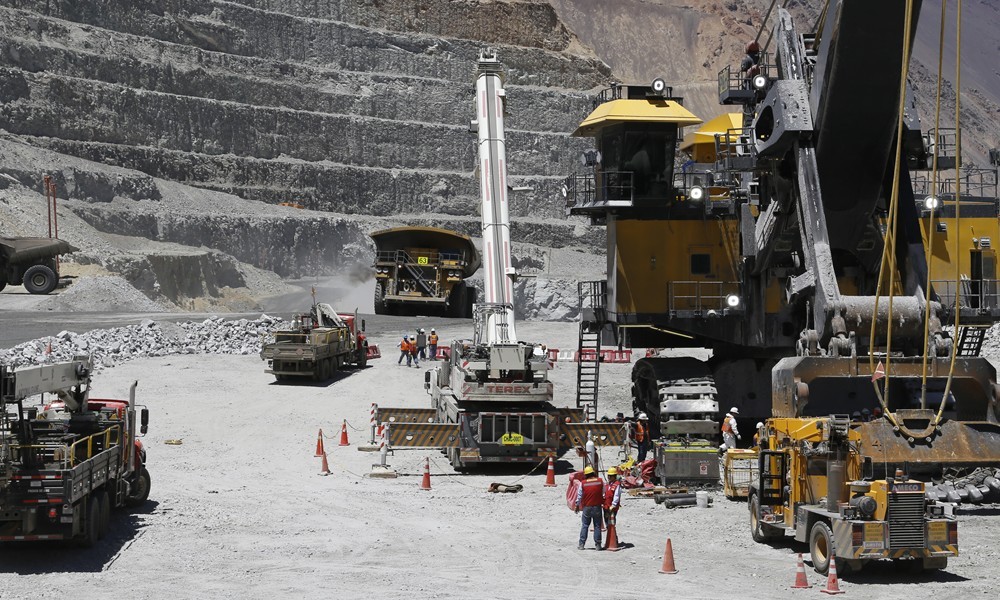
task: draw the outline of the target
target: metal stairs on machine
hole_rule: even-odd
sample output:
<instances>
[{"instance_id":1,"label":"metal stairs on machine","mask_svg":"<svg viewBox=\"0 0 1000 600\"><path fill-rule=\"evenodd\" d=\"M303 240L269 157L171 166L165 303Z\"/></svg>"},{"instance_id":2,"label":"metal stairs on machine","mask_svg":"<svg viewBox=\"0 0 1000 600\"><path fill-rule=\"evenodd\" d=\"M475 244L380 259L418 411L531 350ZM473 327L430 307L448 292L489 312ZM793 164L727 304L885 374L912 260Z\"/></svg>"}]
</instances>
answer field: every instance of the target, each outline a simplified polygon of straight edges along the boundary
<instances>
[{"instance_id":1,"label":"metal stairs on machine","mask_svg":"<svg viewBox=\"0 0 1000 600\"><path fill-rule=\"evenodd\" d=\"M400 251L402 255L398 261L421 289L427 294L432 296L436 295L435 287L432 283L427 281L420 269L414 266L412 258L406 252Z\"/></svg>"},{"instance_id":2,"label":"metal stairs on machine","mask_svg":"<svg viewBox=\"0 0 1000 600\"><path fill-rule=\"evenodd\" d=\"M987 328L979 326L965 326L960 328L959 343L957 355L964 357L975 357L979 356L985 339Z\"/></svg>"},{"instance_id":3,"label":"metal stairs on machine","mask_svg":"<svg viewBox=\"0 0 1000 600\"><path fill-rule=\"evenodd\" d=\"M576 406L583 409L588 422L596 421L599 378L600 346L600 331L592 331L587 322L581 322L578 345L577 361L577 383Z\"/></svg>"}]
</instances>

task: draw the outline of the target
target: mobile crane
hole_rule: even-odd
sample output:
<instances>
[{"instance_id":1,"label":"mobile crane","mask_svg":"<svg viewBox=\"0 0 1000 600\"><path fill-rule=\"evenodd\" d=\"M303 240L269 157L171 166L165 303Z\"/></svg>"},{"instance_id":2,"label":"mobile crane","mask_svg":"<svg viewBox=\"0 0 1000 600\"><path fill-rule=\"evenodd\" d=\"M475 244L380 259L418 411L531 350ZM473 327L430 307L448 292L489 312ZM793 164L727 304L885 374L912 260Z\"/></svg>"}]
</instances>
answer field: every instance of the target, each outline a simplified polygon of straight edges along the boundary
<instances>
[{"instance_id":1,"label":"mobile crane","mask_svg":"<svg viewBox=\"0 0 1000 600\"><path fill-rule=\"evenodd\" d=\"M0 365L0 399L3 405L0 424L0 541L75 540L85 546L92 546L109 531L111 508L142 505L150 492L150 476L146 466L146 452L137 434L146 434L149 417L147 408L138 411L140 423L136 428L135 382L131 386L128 400L89 398L92 364L87 357L77 357L72 361L12 370ZM48 404L29 406L25 401L35 395L53 393L57 398Z\"/></svg>"},{"instance_id":2,"label":"mobile crane","mask_svg":"<svg viewBox=\"0 0 1000 600\"><path fill-rule=\"evenodd\" d=\"M476 92L477 118L469 129L478 134L478 173L480 181L483 249L484 301L473 306L474 339L453 341L448 360L425 373L425 389L432 399L432 409L415 413L403 409L379 408L379 421L388 422L388 447L438 447L444 449L456 471L480 462L538 462L572 445L583 446L589 433L595 445L618 445L624 439L621 424L582 423L582 410L557 408L553 404L553 383L547 378L551 364L542 344L520 341L516 333L512 283L517 274L512 266L503 116L506 94L502 84L502 66L494 50L488 48L480 54L477 65ZM425 422L401 422L397 417L418 414Z\"/></svg>"},{"instance_id":3,"label":"mobile crane","mask_svg":"<svg viewBox=\"0 0 1000 600\"><path fill-rule=\"evenodd\" d=\"M901 107L904 85L904 37L915 28L916 13L906 22L906 1L831 0L818 30L801 34L787 11L779 8L773 38L777 50L763 56L751 74L726 68L719 77L720 103L740 107L740 125L714 137L713 163L699 164L674 153L682 127L700 123L660 79L651 86L612 85L573 135L595 137L597 147L585 155L588 172L569 177L563 192L567 211L607 226L607 281L592 282L579 341L597 331L604 343L632 347L710 349L711 359L649 357L637 361L633 371L633 408L646 413L665 439L708 439L703 430L720 417L714 406L737 406L744 425L771 417L820 416L880 408L884 415L858 429L868 448L878 443L880 462L889 474L907 462L911 473L939 474L942 468L1000 465L996 371L979 353L985 329L1000 319L996 258L990 242L1000 234L996 181L962 192L961 221L953 186L942 180L937 190L918 186L937 146L940 170L960 157L942 155L944 133L923 131L911 103ZM928 272L951 277L958 267L963 282L927 281ZM882 374L873 362L892 363L884 382L872 383ZM962 325L954 340L945 327L957 320ZM904 128L897 145L897 118L902 113ZM950 361L953 349L962 360Z\"/></svg>"},{"instance_id":4,"label":"mobile crane","mask_svg":"<svg viewBox=\"0 0 1000 600\"><path fill-rule=\"evenodd\" d=\"M864 448L861 436L846 414L827 417L799 418L774 418L766 421L761 447L759 477L751 486L748 500L751 534L755 542L764 543L782 539L787 531L793 533L796 541L808 543L814 568L825 575L833 561L838 574L860 569L872 560L911 560L921 569L943 569L949 557L958 556L958 522L942 503L926 499L924 483L910 479L900 470L893 476L873 481L873 448Z\"/></svg>"}]
</instances>

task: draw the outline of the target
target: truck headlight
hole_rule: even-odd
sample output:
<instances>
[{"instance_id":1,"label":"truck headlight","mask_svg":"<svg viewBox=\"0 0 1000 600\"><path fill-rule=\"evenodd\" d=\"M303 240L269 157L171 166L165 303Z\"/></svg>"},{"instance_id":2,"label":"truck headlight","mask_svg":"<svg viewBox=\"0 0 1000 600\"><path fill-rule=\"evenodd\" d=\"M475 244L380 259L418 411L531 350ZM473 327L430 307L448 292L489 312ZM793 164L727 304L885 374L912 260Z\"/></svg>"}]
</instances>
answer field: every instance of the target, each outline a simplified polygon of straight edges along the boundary
<instances>
[{"instance_id":1,"label":"truck headlight","mask_svg":"<svg viewBox=\"0 0 1000 600\"><path fill-rule=\"evenodd\" d=\"M694 186L689 189L688 194L688 199L695 201L701 201L704 197L704 189L699 186Z\"/></svg>"},{"instance_id":2,"label":"truck headlight","mask_svg":"<svg viewBox=\"0 0 1000 600\"><path fill-rule=\"evenodd\" d=\"M727 306L731 308L735 308L739 307L740 303L741 303L740 298L737 294L729 294L726 298L726 302Z\"/></svg>"}]
</instances>

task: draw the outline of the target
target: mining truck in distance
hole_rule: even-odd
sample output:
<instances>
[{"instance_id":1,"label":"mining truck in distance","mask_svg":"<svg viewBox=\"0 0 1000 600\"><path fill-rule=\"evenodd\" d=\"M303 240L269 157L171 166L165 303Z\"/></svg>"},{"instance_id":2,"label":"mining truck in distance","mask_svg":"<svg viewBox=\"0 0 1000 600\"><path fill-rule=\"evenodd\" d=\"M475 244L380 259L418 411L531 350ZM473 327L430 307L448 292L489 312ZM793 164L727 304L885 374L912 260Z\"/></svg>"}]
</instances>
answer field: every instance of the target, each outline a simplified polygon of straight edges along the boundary
<instances>
[{"instance_id":1,"label":"mining truck in distance","mask_svg":"<svg viewBox=\"0 0 1000 600\"><path fill-rule=\"evenodd\" d=\"M71 361L15 370L0 365L0 399L4 406L0 421L0 542L51 540L72 540L91 547L110 530L110 509L126 506L138 506L146 502L150 489L150 475L145 466L146 452L137 435L146 433L148 426L148 409L136 407L135 394L137 382L132 384L128 399L94 399L89 397L91 364L88 357L78 357ZM30 406L25 401L37 395L49 393L57 397L51 402Z\"/></svg>"},{"instance_id":2,"label":"mining truck in distance","mask_svg":"<svg viewBox=\"0 0 1000 600\"><path fill-rule=\"evenodd\" d=\"M337 313L328 303L314 304L309 313L298 314L294 317L290 328L275 331L273 341L264 345L260 354L261 358L267 361L266 373L273 373L279 382L296 378L323 381L330 379L339 368L349 364L361 368L367 367L367 360L381 357L378 346L369 344L366 338L364 320L358 320L357 314Z\"/></svg>"},{"instance_id":3,"label":"mining truck in distance","mask_svg":"<svg viewBox=\"0 0 1000 600\"><path fill-rule=\"evenodd\" d=\"M78 249L61 239L38 237L22 237L16 238L0 237L0 291L8 285L23 285L30 294L49 294L57 287L59 280L57 256L74 252Z\"/></svg>"},{"instance_id":4,"label":"mining truck in distance","mask_svg":"<svg viewBox=\"0 0 1000 600\"><path fill-rule=\"evenodd\" d=\"M370 236L376 244L374 309L376 314L415 314L438 315L459 318L472 317L472 307L476 300L476 290L465 282L481 267L481 257L471 238L460 233L435 227L398 227L374 232Z\"/></svg>"}]
</instances>

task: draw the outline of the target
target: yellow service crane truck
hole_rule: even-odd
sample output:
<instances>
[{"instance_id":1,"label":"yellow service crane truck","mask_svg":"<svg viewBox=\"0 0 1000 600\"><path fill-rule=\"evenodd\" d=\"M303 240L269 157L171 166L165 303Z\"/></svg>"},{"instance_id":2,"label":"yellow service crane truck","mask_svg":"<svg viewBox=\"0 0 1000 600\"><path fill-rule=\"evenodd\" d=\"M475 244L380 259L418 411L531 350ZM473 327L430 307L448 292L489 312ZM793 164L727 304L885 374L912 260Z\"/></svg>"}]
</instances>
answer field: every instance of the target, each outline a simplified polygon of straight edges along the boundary
<instances>
[{"instance_id":1,"label":"yellow service crane truck","mask_svg":"<svg viewBox=\"0 0 1000 600\"><path fill-rule=\"evenodd\" d=\"M893 478L871 480L873 456L865 456L861 449L862 437L846 415L814 418L774 418L766 421L761 443L759 478L751 486L749 498L751 533L754 540L763 543L782 538L790 530L797 542L808 542L814 568L824 575L833 559L839 574L862 568L871 559L911 560L917 569L939 569L947 567L947 557L958 555L957 520L945 511L947 505L926 499L924 483L905 477L899 470Z\"/></svg>"}]
</instances>

